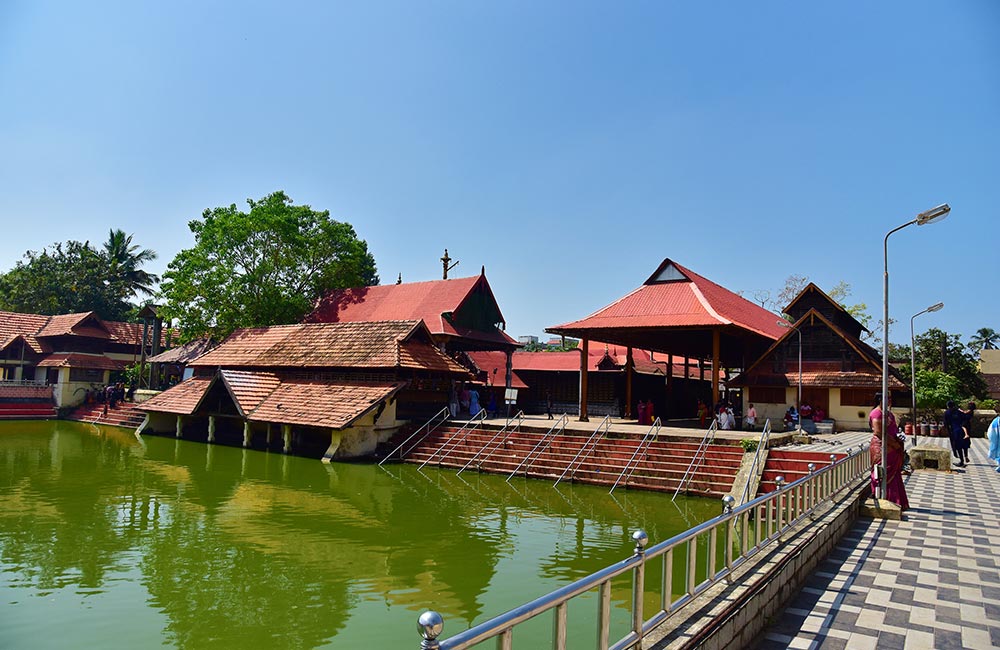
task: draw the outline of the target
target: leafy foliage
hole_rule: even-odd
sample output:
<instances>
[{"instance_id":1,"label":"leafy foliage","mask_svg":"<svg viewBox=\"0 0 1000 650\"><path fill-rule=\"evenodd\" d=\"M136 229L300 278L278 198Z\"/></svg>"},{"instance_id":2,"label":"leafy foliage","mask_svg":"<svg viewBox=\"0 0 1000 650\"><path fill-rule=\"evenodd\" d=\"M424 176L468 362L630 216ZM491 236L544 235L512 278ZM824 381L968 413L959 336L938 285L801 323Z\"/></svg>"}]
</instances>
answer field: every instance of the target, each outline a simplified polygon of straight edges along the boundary
<instances>
[{"instance_id":1,"label":"leafy foliage","mask_svg":"<svg viewBox=\"0 0 1000 650\"><path fill-rule=\"evenodd\" d=\"M981 399L986 396L988 388L979 372L975 359L962 342L959 335L953 335L936 328L932 328L914 337L914 357L918 372L936 370L953 377L957 383L949 399ZM918 378L918 401L920 400L919 383Z\"/></svg>"},{"instance_id":2,"label":"leafy foliage","mask_svg":"<svg viewBox=\"0 0 1000 650\"><path fill-rule=\"evenodd\" d=\"M992 350L997 349L1000 344L1000 334L991 328L985 327L977 330L975 334L970 339L968 346L970 350L977 355L984 349Z\"/></svg>"},{"instance_id":3,"label":"leafy foliage","mask_svg":"<svg viewBox=\"0 0 1000 650\"><path fill-rule=\"evenodd\" d=\"M177 319L186 338L209 335L220 338L241 327L257 327L298 322L327 290L378 284L375 262L365 241L358 239L352 225L331 219L328 211L318 212L307 205L295 206L285 192L277 191L259 200L248 199L249 211L244 213L234 205L205 210L200 220L189 221L189 228L195 236L195 247L181 251L168 266L160 289L166 304L161 312L167 317Z\"/></svg>"},{"instance_id":4,"label":"leafy foliage","mask_svg":"<svg viewBox=\"0 0 1000 650\"><path fill-rule=\"evenodd\" d=\"M55 244L38 252L30 251L7 273L0 275L0 308L11 311L52 315L57 314L94 311L102 318L110 320L124 320L135 310L130 301L138 293L149 293L158 278L141 270L143 264L156 258L155 252L132 245L132 237L119 230L111 230L107 241L101 249L96 249L87 242L70 241Z\"/></svg>"},{"instance_id":5,"label":"leafy foliage","mask_svg":"<svg viewBox=\"0 0 1000 650\"><path fill-rule=\"evenodd\" d=\"M916 399L918 408L925 409L943 409L949 400L955 399L959 391L959 382L954 376L940 371L932 370L918 370L916 374Z\"/></svg>"}]
</instances>

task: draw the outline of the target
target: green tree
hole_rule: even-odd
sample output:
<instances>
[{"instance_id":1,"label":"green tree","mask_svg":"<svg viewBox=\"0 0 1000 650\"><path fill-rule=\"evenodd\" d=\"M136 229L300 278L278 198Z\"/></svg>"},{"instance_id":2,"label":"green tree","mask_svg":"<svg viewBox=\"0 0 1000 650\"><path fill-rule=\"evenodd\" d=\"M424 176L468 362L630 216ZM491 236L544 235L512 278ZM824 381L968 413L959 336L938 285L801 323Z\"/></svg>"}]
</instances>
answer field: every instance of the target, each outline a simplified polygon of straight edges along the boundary
<instances>
[{"instance_id":1,"label":"green tree","mask_svg":"<svg viewBox=\"0 0 1000 650\"><path fill-rule=\"evenodd\" d=\"M240 327L256 327L299 322L325 292L332 289L375 285L379 283L375 262L364 240L359 239L351 225L331 219L328 211L317 212L307 205L295 206L285 192L277 191L259 200L248 199L249 211L244 213L234 205L205 210L200 219L188 222L195 239L195 246L181 251L170 263L161 284L161 295L165 302L162 315L177 320L186 338L204 335L223 337Z\"/></svg>"},{"instance_id":2,"label":"green tree","mask_svg":"<svg viewBox=\"0 0 1000 650\"><path fill-rule=\"evenodd\" d=\"M0 276L0 308L11 311L52 315L67 313L94 311L102 318L110 320L124 320L132 309L125 294L110 280L105 257L87 242L69 241L55 244L39 252L30 251L8 272Z\"/></svg>"},{"instance_id":3,"label":"green tree","mask_svg":"<svg viewBox=\"0 0 1000 650\"><path fill-rule=\"evenodd\" d=\"M916 335L914 341L915 345L914 354L917 370L936 370L954 377L958 382L956 393L951 396L952 399L981 399L987 396L987 386L979 373L975 358L962 343L959 335L953 335L936 328L932 328L921 334Z\"/></svg>"},{"instance_id":4,"label":"green tree","mask_svg":"<svg viewBox=\"0 0 1000 650\"><path fill-rule=\"evenodd\" d=\"M978 356L981 351L985 349L993 350L998 348L998 344L1000 344L1000 333L998 333L991 328L979 328L976 332L970 339L968 346L973 353Z\"/></svg>"},{"instance_id":5,"label":"green tree","mask_svg":"<svg viewBox=\"0 0 1000 650\"><path fill-rule=\"evenodd\" d=\"M152 295L159 278L143 270L142 265L157 258L155 251L141 248L132 242L133 235L128 235L120 229L111 229L107 240L104 244L101 252L106 265L108 282L127 299L139 294Z\"/></svg>"},{"instance_id":6,"label":"green tree","mask_svg":"<svg viewBox=\"0 0 1000 650\"><path fill-rule=\"evenodd\" d=\"M916 399L918 408L925 409L942 409L949 400L955 399L960 391L959 382L954 376L937 370L919 370L916 374Z\"/></svg>"}]
</instances>

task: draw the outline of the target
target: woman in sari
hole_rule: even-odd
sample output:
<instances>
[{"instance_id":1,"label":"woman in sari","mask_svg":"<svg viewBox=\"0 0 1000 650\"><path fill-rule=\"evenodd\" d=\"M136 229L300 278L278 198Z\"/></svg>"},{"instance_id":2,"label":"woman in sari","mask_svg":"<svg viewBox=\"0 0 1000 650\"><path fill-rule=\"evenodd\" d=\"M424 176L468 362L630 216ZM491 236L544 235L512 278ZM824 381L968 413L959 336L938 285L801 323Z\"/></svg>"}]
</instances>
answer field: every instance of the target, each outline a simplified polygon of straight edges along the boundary
<instances>
[{"instance_id":1,"label":"woman in sari","mask_svg":"<svg viewBox=\"0 0 1000 650\"><path fill-rule=\"evenodd\" d=\"M874 497L878 497L877 473L878 467L882 462L882 439L883 425L886 435L886 489L885 498L899 506L903 510L907 510L909 506L902 475L904 455L904 440L900 437L897 422L891 410L891 400L888 405L886 416L883 417L881 406L881 395L877 395L875 406L869 416L869 422L873 432L870 447L870 458L872 465L872 487Z\"/></svg>"}]
</instances>

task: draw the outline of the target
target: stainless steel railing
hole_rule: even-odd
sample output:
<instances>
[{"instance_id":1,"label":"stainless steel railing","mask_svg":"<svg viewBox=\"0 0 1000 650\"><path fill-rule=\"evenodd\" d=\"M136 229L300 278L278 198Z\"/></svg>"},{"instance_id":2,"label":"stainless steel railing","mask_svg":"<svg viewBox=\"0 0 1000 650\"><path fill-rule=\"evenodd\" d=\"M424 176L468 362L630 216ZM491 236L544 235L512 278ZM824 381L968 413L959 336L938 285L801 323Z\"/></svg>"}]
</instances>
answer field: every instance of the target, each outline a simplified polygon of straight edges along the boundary
<instances>
[{"instance_id":1,"label":"stainless steel railing","mask_svg":"<svg viewBox=\"0 0 1000 650\"><path fill-rule=\"evenodd\" d=\"M519 432L522 423L525 418L523 410L519 410L512 418L508 419L502 428L458 471L459 475L467 469L474 462L499 438L503 436L502 440L488 453L483 458L482 463L484 463L494 451L506 442L510 435L516 431ZM510 426L513 421L515 423L513 427Z\"/></svg>"},{"instance_id":2,"label":"stainless steel railing","mask_svg":"<svg viewBox=\"0 0 1000 650\"><path fill-rule=\"evenodd\" d=\"M610 430L611 422L610 415L607 415L597 427L594 432L584 443L576 454L553 485L554 488L559 484L576 464L570 477L571 480L579 468L594 449L602 434Z\"/></svg>"},{"instance_id":3,"label":"stainless steel railing","mask_svg":"<svg viewBox=\"0 0 1000 650\"><path fill-rule=\"evenodd\" d=\"M750 495L751 486L757 484L754 480L758 472L758 468L762 468L762 458L767 452L771 430L770 418L767 418L760 437L759 438L753 461L747 475L747 480L742 494L738 502L738 505L746 503Z\"/></svg>"},{"instance_id":4,"label":"stainless steel railing","mask_svg":"<svg viewBox=\"0 0 1000 650\"><path fill-rule=\"evenodd\" d=\"M777 489L736 508L735 499L729 495L723 498L724 510L721 515L647 549L648 536L641 530L634 532L635 553L630 557L442 641L437 640L443 630L444 618L430 609L418 618L418 630L422 638L420 650L463 650L494 638L498 649L513 650L513 632L516 626L546 612L553 613L552 649L566 650L568 642L568 603L573 599L597 590L597 638L595 647L599 650L624 650L640 647L645 636L714 585L732 578L734 571L768 546L781 542L782 535L798 524L807 524L818 508L843 490L858 488L868 477L870 463L862 445L839 460L832 453L830 464L818 470L811 466L808 475L786 486L782 477L776 479ZM610 646L611 580L629 572L633 573L629 632ZM662 558L662 570L658 573L660 608L648 619L643 613L643 597L647 590L645 566L655 558ZM683 583L675 599L674 576L675 559L683 562ZM538 639L533 637L530 644L537 647Z\"/></svg>"},{"instance_id":5,"label":"stainless steel railing","mask_svg":"<svg viewBox=\"0 0 1000 650\"><path fill-rule=\"evenodd\" d=\"M636 449L631 457L616 480L608 494L612 494L619 484L623 482L626 487L628 481L631 477L638 462L637 461L643 451L648 448L652 441L656 439L661 428L661 419L657 417L647 432L640 441Z\"/></svg>"},{"instance_id":6,"label":"stainless steel railing","mask_svg":"<svg viewBox=\"0 0 1000 650\"><path fill-rule=\"evenodd\" d=\"M697 470L703 462L709 446L714 440L715 435L718 428L718 419L714 418L709 428L703 437L689 465L677 487L672 498L675 499L685 489Z\"/></svg>"},{"instance_id":7,"label":"stainless steel railing","mask_svg":"<svg viewBox=\"0 0 1000 650\"><path fill-rule=\"evenodd\" d=\"M381 466L398 452L401 461L408 454L429 435L448 419L450 415L450 411L448 407L444 407L432 417L416 431L408 437L390 453L377 464ZM409 445L406 451L401 451ZM424 435L420 435L422 431Z\"/></svg>"},{"instance_id":8,"label":"stainless steel railing","mask_svg":"<svg viewBox=\"0 0 1000 650\"><path fill-rule=\"evenodd\" d=\"M542 437L534 447L511 473L506 480L509 483L512 478L524 467L526 477L531 465L539 456L546 446L551 443L554 436L565 429L569 419L567 414L563 414L550 428Z\"/></svg>"},{"instance_id":9,"label":"stainless steel railing","mask_svg":"<svg viewBox=\"0 0 1000 650\"><path fill-rule=\"evenodd\" d=\"M477 414L471 417L461 428L436 450L418 467L418 471L421 470L441 452L447 448L447 450L437 462L439 466L468 436L473 431L481 427L488 415L486 409L481 409Z\"/></svg>"}]
</instances>

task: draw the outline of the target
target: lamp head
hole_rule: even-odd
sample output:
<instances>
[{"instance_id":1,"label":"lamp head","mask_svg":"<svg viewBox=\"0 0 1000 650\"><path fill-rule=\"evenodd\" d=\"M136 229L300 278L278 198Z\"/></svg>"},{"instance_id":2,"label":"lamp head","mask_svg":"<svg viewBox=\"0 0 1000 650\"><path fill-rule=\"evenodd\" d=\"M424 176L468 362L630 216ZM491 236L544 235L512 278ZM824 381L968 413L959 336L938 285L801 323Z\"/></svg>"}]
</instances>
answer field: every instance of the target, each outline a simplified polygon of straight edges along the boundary
<instances>
[{"instance_id":1,"label":"lamp head","mask_svg":"<svg viewBox=\"0 0 1000 650\"><path fill-rule=\"evenodd\" d=\"M916 221L917 225L923 225L936 222L946 217L950 212L950 206L946 203L945 203L917 215Z\"/></svg>"},{"instance_id":2,"label":"lamp head","mask_svg":"<svg viewBox=\"0 0 1000 650\"><path fill-rule=\"evenodd\" d=\"M934 312L938 311L944 307L944 303L940 302L928 308L927 307L927 312Z\"/></svg>"}]
</instances>

